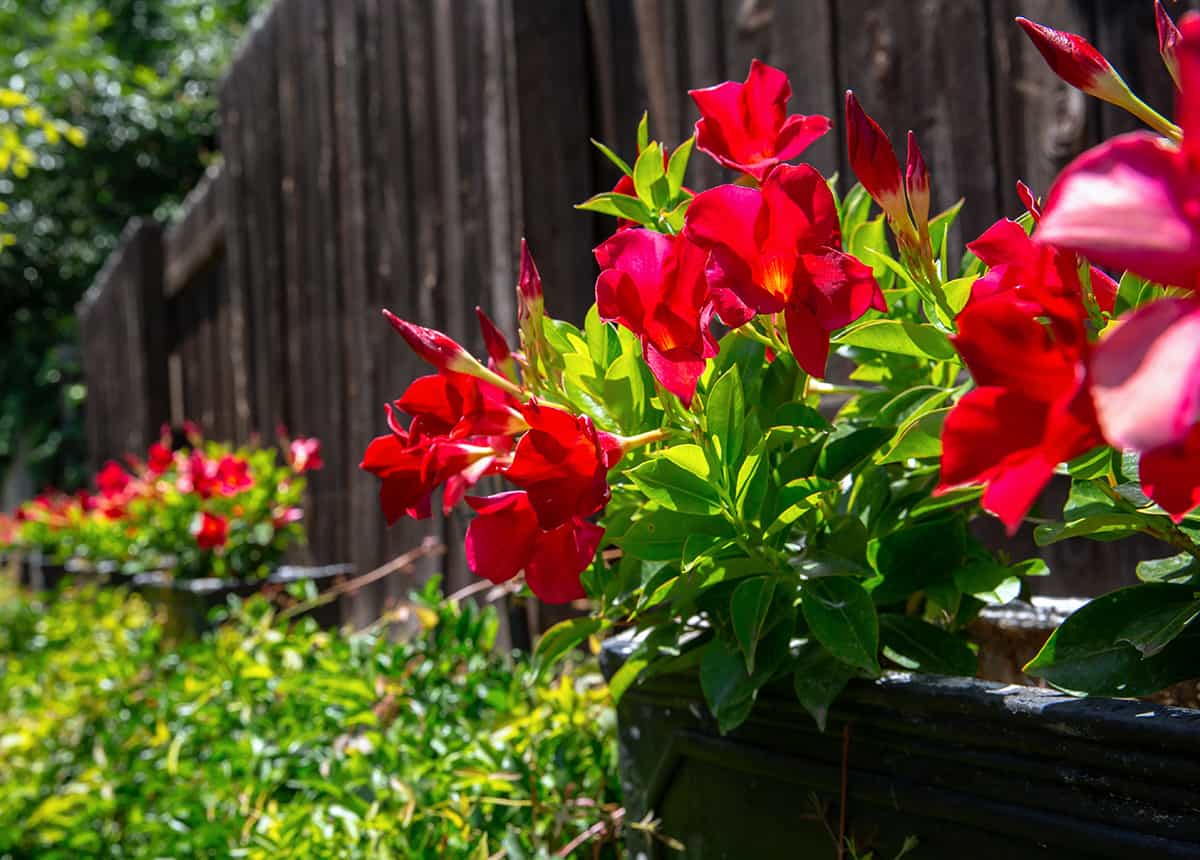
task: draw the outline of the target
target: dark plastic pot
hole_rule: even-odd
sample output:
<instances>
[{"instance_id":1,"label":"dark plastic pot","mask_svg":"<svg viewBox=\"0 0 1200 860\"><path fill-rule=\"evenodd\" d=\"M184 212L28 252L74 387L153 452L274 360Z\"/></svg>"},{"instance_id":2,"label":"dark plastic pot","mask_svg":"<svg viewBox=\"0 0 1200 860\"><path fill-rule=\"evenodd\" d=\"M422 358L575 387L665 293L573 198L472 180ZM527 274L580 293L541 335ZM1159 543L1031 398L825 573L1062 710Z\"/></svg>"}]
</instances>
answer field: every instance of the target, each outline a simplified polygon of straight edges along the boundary
<instances>
[{"instance_id":1,"label":"dark plastic pot","mask_svg":"<svg viewBox=\"0 0 1200 860\"><path fill-rule=\"evenodd\" d=\"M719 734L693 674L655 676L625 692L618 709L621 773L628 821L659 818L658 832L684 844L683 856L641 829L628 830L629 856L640 860L686 856L689 860L835 858L844 791L847 837L853 837L858 854L891 860L910 836L919 840L912 858L1048 858L1137 858L1200 857L1200 711L1105 699L1080 700L1050 691L968 679L896 674L879 681L852 684L833 707L825 734L820 732L786 685L763 690L749 720L726 737ZM619 637L606 643L600 660L609 678L628 657L632 642Z\"/></svg>"},{"instance_id":2,"label":"dark plastic pot","mask_svg":"<svg viewBox=\"0 0 1200 860\"><path fill-rule=\"evenodd\" d=\"M214 627L213 610L226 605L229 597L235 595L244 599L261 591L269 594L282 592L291 583L310 581L316 585L318 594L323 594L354 572L351 565L332 565L320 567L287 566L282 568L264 580L252 581L214 578L192 579L177 579L166 573L139 574L133 577L132 585L148 602L165 610L164 639L173 643L193 640ZM323 628L337 627L342 622L340 596L307 612L302 616L312 618Z\"/></svg>"}]
</instances>

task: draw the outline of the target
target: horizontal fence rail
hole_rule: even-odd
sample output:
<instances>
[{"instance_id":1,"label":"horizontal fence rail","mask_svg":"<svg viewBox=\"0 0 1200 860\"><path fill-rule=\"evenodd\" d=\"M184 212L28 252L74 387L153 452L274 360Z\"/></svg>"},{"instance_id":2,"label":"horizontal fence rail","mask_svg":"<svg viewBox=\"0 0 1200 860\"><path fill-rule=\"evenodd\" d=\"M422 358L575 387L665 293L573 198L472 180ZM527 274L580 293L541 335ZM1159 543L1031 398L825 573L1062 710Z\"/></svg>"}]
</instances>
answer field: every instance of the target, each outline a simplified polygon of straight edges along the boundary
<instances>
[{"instance_id":1,"label":"horizontal fence rail","mask_svg":"<svg viewBox=\"0 0 1200 860\"><path fill-rule=\"evenodd\" d=\"M527 237L545 280L549 311L579 321L594 295L591 249L613 225L570 207L619 178L586 141L603 139L628 156L642 108L650 108L652 134L673 145L688 135L697 116L685 90L743 77L754 56L781 67L792 77L794 111L829 115L838 128L808 152L816 167L849 180L841 118L842 93L849 87L899 145L909 127L917 133L933 173L934 205L943 209L965 196L960 242L1018 207L1013 185L1022 178L1041 194L1067 160L1104 137L1136 127L1132 118L1069 89L1054 78L1011 19L1019 14L1089 36L1152 106L1170 113L1173 90L1159 59L1150 0L498 0L279 0L252 26L219 93L223 168L210 172L190 197L181 219L164 232L147 221L135 221L79 309L88 386L88 437L96 460L147 445L163 421L195 420L214 438L273 438L279 427L323 439L327 467L311 478L310 557L319 562L351 562L366 571L434 533L450 547L441 563L450 591L470 582L461 547L465 522L457 515L383 528L374 479L356 469L362 450L384 427L382 406L424 369L378 315L385 306L481 349L472 309L480 304L511 332L519 237ZM1049 549L1108 588L1128 578L1140 549L1124 541L1119 549L1088 543ZM698 153L688 182L703 187L727 175ZM1027 535L1014 552L1034 551Z\"/></svg>"}]
</instances>

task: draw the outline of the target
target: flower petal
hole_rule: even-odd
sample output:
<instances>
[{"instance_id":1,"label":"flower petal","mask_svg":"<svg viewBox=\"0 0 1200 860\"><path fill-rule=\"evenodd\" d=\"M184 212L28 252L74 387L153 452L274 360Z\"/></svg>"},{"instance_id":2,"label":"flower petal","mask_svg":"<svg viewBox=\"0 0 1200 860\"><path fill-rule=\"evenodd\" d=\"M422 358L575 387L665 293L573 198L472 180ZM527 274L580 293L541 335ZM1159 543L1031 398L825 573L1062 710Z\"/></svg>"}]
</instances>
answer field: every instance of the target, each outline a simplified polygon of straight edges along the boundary
<instances>
[{"instance_id":1,"label":"flower petal","mask_svg":"<svg viewBox=\"0 0 1200 860\"><path fill-rule=\"evenodd\" d=\"M1180 442L1187 437L1200 412L1200 301L1166 298L1138 309L1097 345L1090 362L1091 389L1101 427L1108 441L1115 446L1146 452Z\"/></svg>"},{"instance_id":2,"label":"flower petal","mask_svg":"<svg viewBox=\"0 0 1200 860\"><path fill-rule=\"evenodd\" d=\"M1147 131L1120 136L1085 153L1065 169L1052 188L1035 239L1080 253L1096 264L1131 271L1154 282L1192 287L1200 270L1200 226L1194 213L1196 180L1186 171L1184 160L1177 148Z\"/></svg>"},{"instance_id":3,"label":"flower petal","mask_svg":"<svg viewBox=\"0 0 1200 860\"><path fill-rule=\"evenodd\" d=\"M513 491L486 497L467 497L467 503L479 513L468 526L465 541L467 562L473 573L500 584L510 579L527 566L539 532L535 514L525 492Z\"/></svg>"},{"instance_id":4,"label":"flower petal","mask_svg":"<svg viewBox=\"0 0 1200 860\"><path fill-rule=\"evenodd\" d=\"M580 574L591 564L605 529L584 520L575 520L551 531L542 532L537 536L533 553L526 567L526 580L533 592L543 601L550 604L560 604L585 597L586 593L580 581Z\"/></svg>"}]
</instances>

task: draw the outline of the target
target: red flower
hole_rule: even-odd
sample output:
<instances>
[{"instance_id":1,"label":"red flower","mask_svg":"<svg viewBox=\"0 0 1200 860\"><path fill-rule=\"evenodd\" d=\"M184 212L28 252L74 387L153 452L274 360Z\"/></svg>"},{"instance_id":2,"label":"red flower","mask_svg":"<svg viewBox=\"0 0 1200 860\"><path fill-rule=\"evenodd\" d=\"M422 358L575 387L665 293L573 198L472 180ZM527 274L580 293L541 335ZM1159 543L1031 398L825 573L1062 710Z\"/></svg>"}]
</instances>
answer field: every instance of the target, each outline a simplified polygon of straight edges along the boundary
<instances>
[{"instance_id":1,"label":"red flower","mask_svg":"<svg viewBox=\"0 0 1200 860\"><path fill-rule=\"evenodd\" d=\"M190 530L200 549L211 550L224 546L228 538L228 524L225 518L205 512L201 512L194 518Z\"/></svg>"},{"instance_id":2,"label":"red flower","mask_svg":"<svg viewBox=\"0 0 1200 860\"><path fill-rule=\"evenodd\" d=\"M406 515L414 519L424 519L431 515L431 497L436 485L425 469L426 448L409 445L407 436L395 432L375 438L368 446L359 467L381 478L380 504L389 527Z\"/></svg>"},{"instance_id":3,"label":"red flower","mask_svg":"<svg viewBox=\"0 0 1200 860\"><path fill-rule=\"evenodd\" d=\"M942 435L943 451L938 492L969 484L986 484L982 505L1004 522L1012 534L1059 464L1103 443L1085 383L1087 351L1086 337L1080 321L1054 320L1048 325L1040 321L1030 302L1014 292L1003 292L976 303L959 315L955 345L971 372L977 387L960 399L946 419Z\"/></svg>"},{"instance_id":4,"label":"red flower","mask_svg":"<svg viewBox=\"0 0 1200 860\"><path fill-rule=\"evenodd\" d=\"M1016 19L1053 72L1070 85L1084 92L1109 101L1120 103L1129 90L1111 65L1095 47L1083 37L1041 25L1022 17Z\"/></svg>"},{"instance_id":5,"label":"red flower","mask_svg":"<svg viewBox=\"0 0 1200 860\"><path fill-rule=\"evenodd\" d=\"M1064 170L1052 188L1036 236L1041 241L1068 248L1110 268L1128 270L1157 283L1195 288L1200 266L1200 17L1192 12L1181 21L1182 37L1177 46L1181 89L1178 105L1179 120L1183 128L1183 144L1179 148L1146 131L1122 135L1083 154Z\"/></svg>"},{"instance_id":6,"label":"red flower","mask_svg":"<svg viewBox=\"0 0 1200 860\"><path fill-rule=\"evenodd\" d=\"M607 481L607 470L618 462L622 454L621 442L610 434L597 431L590 418L571 414L555 407L532 403L521 410L531 428L517 443L511 463L503 474L511 482L527 490L541 528L546 530L555 529L575 517L587 517L601 510L609 500L610 492Z\"/></svg>"},{"instance_id":7,"label":"red flower","mask_svg":"<svg viewBox=\"0 0 1200 860\"><path fill-rule=\"evenodd\" d=\"M284 509L276 508L273 513L272 520L273 528L280 529L292 524L299 522L303 519L303 509L298 507L289 507Z\"/></svg>"},{"instance_id":8,"label":"red flower","mask_svg":"<svg viewBox=\"0 0 1200 860\"><path fill-rule=\"evenodd\" d=\"M226 454L218 461L215 472L215 478L219 492L223 495L233 495L246 489L253 485L253 479L250 473L248 461L242 458Z\"/></svg>"},{"instance_id":9,"label":"red flower","mask_svg":"<svg viewBox=\"0 0 1200 860\"><path fill-rule=\"evenodd\" d=\"M708 88L688 91L702 116L695 126L698 148L723 165L752 176L761 183L778 164L796 158L815 141L831 129L830 119L822 116L786 115L786 104L791 95L791 88L786 73L754 59L745 83L727 82Z\"/></svg>"},{"instance_id":10,"label":"red flower","mask_svg":"<svg viewBox=\"0 0 1200 860\"><path fill-rule=\"evenodd\" d=\"M96 483L102 497L106 499L111 499L124 493L132 481L131 476L115 461L110 460L104 466L96 478Z\"/></svg>"},{"instance_id":11,"label":"red flower","mask_svg":"<svg viewBox=\"0 0 1200 860\"><path fill-rule=\"evenodd\" d=\"M300 438L291 441L288 450L288 460L291 467L296 473L303 473L307 471L323 469L324 465L321 453L321 442L315 438Z\"/></svg>"},{"instance_id":12,"label":"red flower","mask_svg":"<svg viewBox=\"0 0 1200 860\"><path fill-rule=\"evenodd\" d=\"M1101 428L1111 445L1141 452L1140 471L1145 493L1179 521L1200 500L1200 441L1197 419L1200 414L1200 299L1164 298L1137 309L1097 345L1090 365L1092 394Z\"/></svg>"},{"instance_id":13,"label":"red flower","mask_svg":"<svg viewBox=\"0 0 1200 860\"><path fill-rule=\"evenodd\" d=\"M734 324L727 314L739 304L758 313L784 312L789 343L800 366L815 377L824 376L831 332L861 317L870 307L886 311L886 304L870 268L842 251L836 206L823 177L810 166L780 166L769 175L760 190L726 184L702 193L693 200L687 214L685 236L711 252L706 275L723 321Z\"/></svg>"},{"instance_id":14,"label":"red flower","mask_svg":"<svg viewBox=\"0 0 1200 860\"><path fill-rule=\"evenodd\" d=\"M476 574L496 583L508 581L523 569L530 589L546 603L557 604L585 597L579 576L592 561L604 532L602 528L577 517L570 517L554 528L547 530L540 527L538 515L526 492L508 492L488 497L467 497L467 503L479 513L467 528L466 553L469 566Z\"/></svg>"},{"instance_id":15,"label":"red flower","mask_svg":"<svg viewBox=\"0 0 1200 860\"><path fill-rule=\"evenodd\" d=\"M630 229L618 232L594 250L594 255L602 271L596 282L597 309L602 319L623 325L641 339L644 358L657 379L687 406L691 404L698 378L704 371L707 359L717 354L717 346L708 326L713 310L705 277L706 252L682 236L673 237L645 229Z\"/></svg>"},{"instance_id":16,"label":"red flower","mask_svg":"<svg viewBox=\"0 0 1200 860\"><path fill-rule=\"evenodd\" d=\"M966 247L990 268L972 287L971 302L987 298L1000 292L1014 290L1041 305L1054 316L1065 318L1081 318L1086 315L1082 300L1082 288L1075 255L1031 239L1017 222L1002 218ZM1103 311L1112 312L1118 285L1098 268L1090 267L1090 283L1097 303Z\"/></svg>"},{"instance_id":17,"label":"red flower","mask_svg":"<svg viewBox=\"0 0 1200 860\"><path fill-rule=\"evenodd\" d=\"M459 439L477 435L507 435L520 432L526 425L512 398L497 388L476 378L457 373L446 372L415 379L394 405L415 418L410 431L414 437L439 435Z\"/></svg>"},{"instance_id":18,"label":"red flower","mask_svg":"<svg viewBox=\"0 0 1200 860\"><path fill-rule=\"evenodd\" d=\"M172 452L167 446L160 442L156 442L150 446L148 453L147 466L150 472L155 475L160 475L166 472L173 465L174 456Z\"/></svg>"}]
</instances>

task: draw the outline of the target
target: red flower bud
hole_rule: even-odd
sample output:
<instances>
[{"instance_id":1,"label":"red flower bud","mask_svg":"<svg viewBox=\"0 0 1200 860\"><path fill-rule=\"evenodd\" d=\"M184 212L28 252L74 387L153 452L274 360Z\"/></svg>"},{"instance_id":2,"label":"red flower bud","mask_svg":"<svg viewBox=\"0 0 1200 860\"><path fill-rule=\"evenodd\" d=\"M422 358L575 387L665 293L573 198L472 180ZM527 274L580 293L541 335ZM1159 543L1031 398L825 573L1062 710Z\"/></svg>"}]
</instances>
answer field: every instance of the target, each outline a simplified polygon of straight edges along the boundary
<instances>
[{"instance_id":1,"label":"red flower bud","mask_svg":"<svg viewBox=\"0 0 1200 860\"><path fill-rule=\"evenodd\" d=\"M494 323L478 305L475 310L486 349L491 359L498 365L505 363L511 356L511 350L504 335Z\"/></svg>"},{"instance_id":2,"label":"red flower bud","mask_svg":"<svg viewBox=\"0 0 1200 860\"><path fill-rule=\"evenodd\" d=\"M448 370L477 375L476 370L482 367L461 345L440 331L423 327L403 320L385 308L382 312L395 330L401 335L416 354L439 370Z\"/></svg>"},{"instance_id":3,"label":"red flower bud","mask_svg":"<svg viewBox=\"0 0 1200 860\"><path fill-rule=\"evenodd\" d=\"M1180 31L1166 11L1159 0L1155 0L1156 26L1157 30L1160 54L1167 69L1178 87L1179 79L1178 63L1176 53L1177 45L1181 37Z\"/></svg>"},{"instance_id":4,"label":"red flower bud","mask_svg":"<svg viewBox=\"0 0 1200 860\"><path fill-rule=\"evenodd\" d=\"M907 136L907 161L905 178L907 195L913 218L919 230L927 229L930 207L930 178L928 170L914 133L910 130Z\"/></svg>"},{"instance_id":5,"label":"red flower bud","mask_svg":"<svg viewBox=\"0 0 1200 860\"><path fill-rule=\"evenodd\" d=\"M846 97L847 136L849 160L853 171L867 192L883 209L896 231L911 231L911 223L905 202L899 165L889 139L878 124L864 111L852 91L847 90Z\"/></svg>"},{"instance_id":6,"label":"red flower bud","mask_svg":"<svg viewBox=\"0 0 1200 860\"><path fill-rule=\"evenodd\" d=\"M1083 37L1041 25L1019 16L1016 21L1024 30L1053 72L1067 83L1086 93L1126 108L1132 96L1127 86L1106 58L1089 42Z\"/></svg>"},{"instance_id":7,"label":"red flower bud","mask_svg":"<svg viewBox=\"0 0 1200 860\"><path fill-rule=\"evenodd\" d=\"M544 302L542 281L525 239L522 239L520 268L517 286L518 298L518 318L521 323L528 319L540 319L544 308Z\"/></svg>"}]
</instances>

